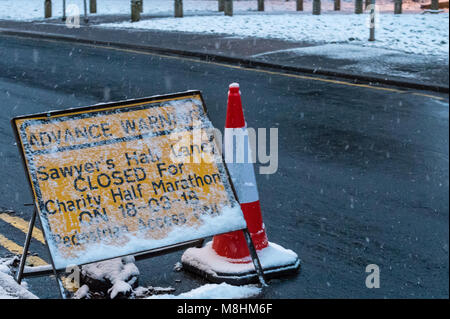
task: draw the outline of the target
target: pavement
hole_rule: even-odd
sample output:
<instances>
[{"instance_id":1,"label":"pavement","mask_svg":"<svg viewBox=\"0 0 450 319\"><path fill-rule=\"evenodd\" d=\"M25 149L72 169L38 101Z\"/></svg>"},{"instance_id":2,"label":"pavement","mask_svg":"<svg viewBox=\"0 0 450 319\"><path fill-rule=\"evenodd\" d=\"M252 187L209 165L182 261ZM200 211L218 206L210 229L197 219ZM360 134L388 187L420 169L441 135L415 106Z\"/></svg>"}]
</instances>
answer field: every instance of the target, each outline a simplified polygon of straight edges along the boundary
<instances>
[{"instance_id":1,"label":"pavement","mask_svg":"<svg viewBox=\"0 0 450 319\"><path fill-rule=\"evenodd\" d=\"M233 63L255 67L263 67L340 77L362 82L377 83L444 92L449 92L448 60L437 57L403 53L387 49L365 48L347 43L333 43L323 44L303 42L294 42L272 39L234 37L223 34L203 34L184 32L173 32L150 30L124 29L113 29L98 27L101 23L128 21L128 15L102 15L90 17L89 24L82 24L80 28L68 28L59 18L24 22L5 20L0 20L0 32L7 34L25 34L31 36L101 44L113 46L144 49L154 52L192 56L215 61ZM143 15L141 19L153 19L161 16Z\"/></svg>"},{"instance_id":2,"label":"pavement","mask_svg":"<svg viewBox=\"0 0 450 319\"><path fill-rule=\"evenodd\" d=\"M273 175L256 175L265 225L269 240L297 252L302 261L302 271L296 276L272 280L261 298L449 298L449 255L448 94L393 87L361 85L349 80L244 67L178 56L100 45L0 35L0 155L0 257L20 254L32 208L23 205L32 201L25 175L9 121L14 116L100 103L196 89L201 89L214 127L223 128L225 115L228 83L240 82L247 123L252 128L279 128L279 170ZM206 284L205 280L185 272L174 272L172 267L179 261L182 251L136 262L141 274L139 280L141 286L174 287L178 294ZM30 290L41 298L58 298L54 279L47 277L27 279ZM368 289L365 285L368 264L377 264L380 268L380 289ZM31 249L36 265L49 261L45 244L33 238ZM42 28L52 29L52 25L42 24Z\"/></svg>"}]
</instances>

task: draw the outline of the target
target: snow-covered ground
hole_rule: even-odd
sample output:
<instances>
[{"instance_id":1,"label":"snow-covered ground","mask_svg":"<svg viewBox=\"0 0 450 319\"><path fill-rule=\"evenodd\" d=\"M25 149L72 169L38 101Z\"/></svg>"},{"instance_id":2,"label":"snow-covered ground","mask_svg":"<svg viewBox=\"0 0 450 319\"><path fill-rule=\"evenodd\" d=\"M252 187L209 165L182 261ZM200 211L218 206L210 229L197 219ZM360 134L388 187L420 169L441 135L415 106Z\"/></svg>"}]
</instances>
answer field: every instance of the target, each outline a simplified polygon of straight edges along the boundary
<instances>
[{"instance_id":1,"label":"snow-covered ground","mask_svg":"<svg viewBox=\"0 0 450 319\"><path fill-rule=\"evenodd\" d=\"M0 0L0 19L27 20L44 19L44 0ZM130 0L97 0L97 14L121 14L130 13ZM172 0L144 0L144 10L143 14L172 14L174 5ZM217 9L217 5L216 1L206 0L184 0L184 8L185 12L202 12ZM62 4L63 0L52 0L52 16L58 17L62 16L63 9ZM66 0L67 10L70 5L76 5L82 15L84 9L83 4L83 0ZM89 7L89 0L87 0L88 5Z\"/></svg>"},{"instance_id":2,"label":"snow-covered ground","mask_svg":"<svg viewBox=\"0 0 450 319\"><path fill-rule=\"evenodd\" d=\"M187 292L179 294L168 294L176 290L170 287L166 288L156 287L142 287L132 288L133 283L139 274L137 267L135 266L133 257L125 257L110 260L89 265L82 268L83 275L100 282L104 281L113 286L108 290L109 298L114 299L120 294L132 298L165 299L238 299L249 298L257 296L261 293L261 288L254 285L235 286L224 283L220 284L206 284ZM15 260L11 258L8 259L0 258L0 299L37 299L37 296L27 290L27 284L24 282L19 286L12 276L10 270L10 264ZM89 286L85 284L74 294L74 299L91 298L91 290Z\"/></svg>"},{"instance_id":3,"label":"snow-covered ground","mask_svg":"<svg viewBox=\"0 0 450 319\"><path fill-rule=\"evenodd\" d=\"M139 274L137 267L135 266L133 257L126 257L122 258L118 258L85 266L82 268L83 275L99 281L108 281L113 286L108 290L109 298L114 299L119 293L123 296L127 295L132 298L165 299L240 299L254 297L261 293L261 289L254 285L235 286L224 283L220 284L206 284L187 292L176 295L166 293L176 290L170 287L169 288L153 287L142 287L132 288L130 278L136 279ZM29 291L25 282L19 286L10 273L10 265L14 259L6 259L0 258L0 299L35 299L39 298ZM84 284L74 295L74 299L91 298L90 286Z\"/></svg>"},{"instance_id":4,"label":"snow-covered ground","mask_svg":"<svg viewBox=\"0 0 450 319\"><path fill-rule=\"evenodd\" d=\"M109 298L113 299L117 297L123 298L123 297L143 299L144 298L155 299L238 299L254 297L261 293L261 289L254 285L235 286L224 283L220 284L207 284L199 287L187 292L176 295L168 293L176 291L171 287L135 287L139 275L139 271L134 263L134 258L130 256L129 257L117 258L84 266L82 268L82 272L85 282L75 294L73 298L77 299L92 298L94 294L100 295L104 298ZM174 267L174 271L180 271L181 264ZM107 288L107 293L100 293Z\"/></svg>"},{"instance_id":5,"label":"snow-covered ground","mask_svg":"<svg viewBox=\"0 0 450 319\"><path fill-rule=\"evenodd\" d=\"M397 15L380 13L376 30L376 42L367 42L369 30L368 25L368 14L361 15L351 14L337 14L329 13L318 16L303 14L291 14L237 15L232 17L218 16L206 16L186 17L182 19L166 18L144 20L136 23L126 22L100 25L104 27L121 28L131 28L174 31L185 31L203 33L220 33L240 37L274 38L290 41L325 43L348 43L378 47L410 53L447 56L449 52L448 42L449 32L449 13L435 14L407 14Z\"/></svg>"},{"instance_id":6,"label":"snow-covered ground","mask_svg":"<svg viewBox=\"0 0 450 319\"><path fill-rule=\"evenodd\" d=\"M295 0L265 0L265 13L256 12L257 0L234 0L235 16L227 17L217 11L217 0L183 0L184 12L191 15L181 18L172 18L174 0L144 0L144 14L166 15L169 17L148 19L133 23L127 21L116 23L102 24L101 27L116 28L130 28L203 33L219 33L239 37L273 38L290 41L309 42L320 44L332 43L350 43L354 45L377 47L402 52L429 55L435 55L448 58L449 17L448 13L436 14L421 14L420 3L430 2L427 0L411 1L404 0L403 10L405 13L401 15L393 15L393 0L376 0L381 12L377 21L376 37L377 41L372 43L367 41L369 16L353 14L355 0L341 0L341 12L333 12L333 0L322 0L323 15L313 16L311 12L312 0L304 0L305 12L295 12ZM0 0L0 19L31 20L43 18L43 0ZM130 0L97 0L97 15L108 14L128 14L130 10ZM53 16L62 16L62 0L53 0ZM67 0L67 5L76 4L83 13L83 0Z\"/></svg>"},{"instance_id":7,"label":"snow-covered ground","mask_svg":"<svg viewBox=\"0 0 450 319\"><path fill-rule=\"evenodd\" d=\"M253 285L235 286L224 283L220 284L207 284L200 287L179 295L166 294L162 295L156 295L148 297L148 299L240 299L253 297L258 295L261 293L261 289Z\"/></svg>"},{"instance_id":8,"label":"snow-covered ground","mask_svg":"<svg viewBox=\"0 0 450 319\"><path fill-rule=\"evenodd\" d=\"M24 282L20 286L11 275L9 266L13 259L6 259L0 258L0 299L37 299L37 297L33 294L27 290L27 286Z\"/></svg>"},{"instance_id":9,"label":"snow-covered ground","mask_svg":"<svg viewBox=\"0 0 450 319\"><path fill-rule=\"evenodd\" d=\"M43 19L44 13L44 0L0 0L0 19L26 20ZM97 0L97 10L98 14L122 14L130 12L130 0ZM218 7L217 0L183 0L184 13L217 12ZM173 15L174 0L144 0L144 10L143 14L162 14ZM296 5L295 0L265 0L265 8L266 12L291 12L296 10ZM234 0L234 13L253 11L257 10L257 0ZM417 2L404 0L403 12L420 12L420 3L428 3L428 0L421 0ZM62 16L62 0L52 0L53 16L57 17ZM393 11L393 0L376 0L382 11ZM341 0L341 12L352 12L354 9L354 0ZM334 4L333 0L322 0L322 11L332 11ZM66 0L67 6L74 3L83 13L83 0ZM312 0L304 0L304 8L305 12L311 12L312 4Z\"/></svg>"}]
</instances>

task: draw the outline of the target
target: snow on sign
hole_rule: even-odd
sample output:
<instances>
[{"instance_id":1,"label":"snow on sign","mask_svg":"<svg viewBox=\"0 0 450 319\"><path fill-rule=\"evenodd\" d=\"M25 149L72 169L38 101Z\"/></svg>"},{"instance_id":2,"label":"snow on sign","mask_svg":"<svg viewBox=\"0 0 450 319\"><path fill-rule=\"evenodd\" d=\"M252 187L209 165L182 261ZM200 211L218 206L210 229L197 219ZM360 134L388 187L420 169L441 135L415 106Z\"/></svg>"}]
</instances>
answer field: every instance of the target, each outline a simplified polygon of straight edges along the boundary
<instances>
[{"instance_id":1,"label":"snow on sign","mask_svg":"<svg viewBox=\"0 0 450 319\"><path fill-rule=\"evenodd\" d=\"M145 251L214 235L246 228L246 224L229 182L229 178L215 142L212 124L207 116L200 92L190 91L168 96L160 96L142 99L21 117L11 120L16 132L43 228L56 270L60 270L70 265L78 265Z\"/></svg>"}]
</instances>

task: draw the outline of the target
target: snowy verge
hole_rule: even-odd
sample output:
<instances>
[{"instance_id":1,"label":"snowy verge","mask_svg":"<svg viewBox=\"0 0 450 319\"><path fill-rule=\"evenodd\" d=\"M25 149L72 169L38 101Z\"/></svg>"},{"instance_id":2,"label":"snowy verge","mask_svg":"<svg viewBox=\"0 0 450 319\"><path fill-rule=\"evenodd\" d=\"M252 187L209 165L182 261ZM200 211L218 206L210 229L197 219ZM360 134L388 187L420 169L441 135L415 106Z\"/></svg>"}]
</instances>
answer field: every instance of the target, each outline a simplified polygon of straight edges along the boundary
<instances>
[{"instance_id":1,"label":"snowy verge","mask_svg":"<svg viewBox=\"0 0 450 319\"><path fill-rule=\"evenodd\" d=\"M323 57L330 61L326 67L331 67L336 69L347 70L351 72L357 72L360 74L372 74L387 75L390 77L397 77L413 79L419 79L425 82L431 81L432 82L436 81L437 73L430 70L431 67L436 69L448 65L448 56L438 56L418 54L405 54L399 51L388 49L341 43L337 44L329 43L327 44L266 52L254 55L251 57L259 60L268 61L275 60L280 57L284 58L288 57L289 64L296 65L302 58L317 57ZM332 61L337 61L337 63L332 64ZM343 63L340 61L347 61Z\"/></svg>"},{"instance_id":2,"label":"snowy verge","mask_svg":"<svg viewBox=\"0 0 450 319\"><path fill-rule=\"evenodd\" d=\"M38 299L38 297L33 294L25 288L27 287L26 283L22 283L22 285L18 284L11 275L10 272L9 266L12 261L11 259L4 259L0 258L0 299Z\"/></svg>"},{"instance_id":3,"label":"snowy verge","mask_svg":"<svg viewBox=\"0 0 450 319\"><path fill-rule=\"evenodd\" d=\"M0 0L0 19L29 21L32 20L44 20L44 0ZM130 0L97 0L97 15L126 14L130 14L131 10L130 4ZM156 0L144 1L143 14L173 15L173 1L167 0ZM209 0L185 0L183 4L185 12L200 12L217 10L217 2ZM67 13L74 12L72 8L78 9L79 14L83 15L84 9L83 0L67 0ZM62 0L52 0L52 17L61 17L63 14Z\"/></svg>"},{"instance_id":4,"label":"snowy verge","mask_svg":"<svg viewBox=\"0 0 450 319\"><path fill-rule=\"evenodd\" d=\"M44 15L44 0L0 0L0 19L25 20L34 20L43 19ZM97 15L120 14L130 14L131 9L129 0L97 0ZM218 14L218 5L217 0L184 0L183 5L184 13L214 13ZM173 15L174 7L173 0L144 0L143 14ZM296 11L296 1L276 0L265 0L265 12L291 12ZM242 12L257 11L257 0L240 0L233 3L235 13ZM403 0L403 12L421 12L420 3L412 1L407 1ZM62 16L62 0L52 0L52 9L53 17L58 17ZM393 7L392 0L377 0L377 4L384 13L384 11L393 12ZM341 0L341 12L353 12L354 8L354 0ZM83 14L83 0L67 0L67 7L69 11L69 5L76 5L80 13ZM327 1L322 1L322 12L333 11L335 3L331 0ZM312 0L304 0L304 11L310 13L312 9Z\"/></svg>"},{"instance_id":5,"label":"snowy verge","mask_svg":"<svg viewBox=\"0 0 450 319\"><path fill-rule=\"evenodd\" d=\"M324 14L317 16L303 14L251 15L236 15L232 17L220 16L206 16L186 17L182 19L166 18L144 20L135 23L127 22L100 24L99 26L105 28L127 28L201 33L212 34L224 34L239 37L267 38L298 42L308 42L320 44L329 43L350 43L362 46L383 48L408 53L444 56L448 58L449 16L448 12L436 15L426 14L404 14L400 15L386 14L380 14L376 28L376 42L368 42L369 30L368 24L369 14Z\"/></svg>"},{"instance_id":6,"label":"snowy verge","mask_svg":"<svg viewBox=\"0 0 450 319\"><path fill-rule=\"evenodd\" d=\"M252 285L239 286L235 286L224 283L220 284L208 284L179 295L163 294L165 295L156 295L148 297L147 299L241 299L253 297L258 295L261 293L261 289L256 286Z\"/></svg>"}]
</instances>

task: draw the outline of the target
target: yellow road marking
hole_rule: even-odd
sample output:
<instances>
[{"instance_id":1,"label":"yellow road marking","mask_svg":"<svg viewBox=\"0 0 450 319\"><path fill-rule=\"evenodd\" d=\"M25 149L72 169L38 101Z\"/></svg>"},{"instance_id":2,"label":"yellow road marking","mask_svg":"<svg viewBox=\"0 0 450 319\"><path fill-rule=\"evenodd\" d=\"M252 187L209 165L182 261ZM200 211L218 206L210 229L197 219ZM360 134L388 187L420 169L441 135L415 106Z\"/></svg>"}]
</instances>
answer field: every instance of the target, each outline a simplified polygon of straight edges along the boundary
<instances>
[{"instance_id":1,"label":"yellow road marking","mask_svg":"<svg viewBox=\"0 0 450 319\"><path fill-rule=\"evenodd\" d=\"M23 247L10 240L1 234L0 235L0 245L2 246L12 253L17 255L21 255L23 252ZM32 266L41 266L48 265L48 263L44 261L44 260L37 256L31 256L31 255L27 257L28 264L29 263L34 265Z\"/></svg>"},{"instance_id":2,"label":"yellow road marking","mask_svg":"<svg viewBox=\"0 0 450 319\"><path fill-rule=\"evenodd\" d=\"M324 78L279 72L247 67L243 67L234 65L203 60L181 56L167 55L144 51L99 45L84 43L77 43L77 45L104 49L138 54L155 56L162 58L187 61L195 63L208 64L229 68L253 72L268 74L307 80L323 82L341 85L365 88L370 89L398 93L406 93L435 99L444 100L445 98L438 96L429 94L425 94L403 90L385 87L375 86L367 84L359 84L346 81L336 80ZM45 39L40 39L40 41L54 42L58 44L59 40Z\"/></svg>"},{"instance_id":3,"label":"yellow road marking","mask_svg":"<svg viewBox=\"0 0 450 319\"><path fill-rule=\"evenodd\" d=\"M29 225L29 223L22 219L22 218L5 213L0 213L0 219L20 230L26 234L27 234ZM43 234L41 230L34 227L32 235L33 237L34 238L40 242L45 245L45 240Z\"/></svg>"},{"instance_id":4,"label":"yellow road marking","mask_svg":"<svg viewBox=\"0 0 450 319\"><path fill-rule=\"evenodd\" d=\"M0 246L2 246L12 253L17 255L21 255L23 252L23 247L22 247L4 236L0 233ZM41 266L45 266L49 264L48 263L39 257L37 256L28 255L27 260L27 264L29 265L33 265L33 267ZM68 283L68 279L64 276L61 276L61 281L64 287L68 290L73 292L77 290L71 283Z\"/></svg>"},{"instance_id":5,"label":"yellow road marking","mask_svg":"<svg viewBox=\"0 0 450 319\"><path fill-rule=\"evenodd\" d=\"M10 224L25 233L29 232L28 231L28 223L20 217L14 216L4 213L0 213L0 219ZM23 247L17 244L4 236L0 233L0 246L2 246L12 253L20 256L23 252ZM27 258L27 263L36 266L44 266L49 264L39 257L30 255ZM68 282L68 278L61 276L61 281L64 287L69 291L74 292L77 290L72 283ZM44 237L42 231L34 227L32 236L37 240L44 244L45 244Z\"/></svg>"},{"instance_id":6,"label":"yellow road marking","mask_svg":"<svg viewBox=\"0 0 450 319\"><path fill-rule=\"evenodd\" d=\"M440 100L444 100L444 98L442 97L440 97L432 95L422 93L414 92L415 93L411 93L414 95L427 97L436 99Z\"/></svg>"}]
</instances>

